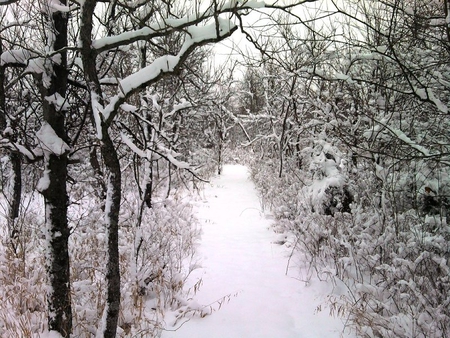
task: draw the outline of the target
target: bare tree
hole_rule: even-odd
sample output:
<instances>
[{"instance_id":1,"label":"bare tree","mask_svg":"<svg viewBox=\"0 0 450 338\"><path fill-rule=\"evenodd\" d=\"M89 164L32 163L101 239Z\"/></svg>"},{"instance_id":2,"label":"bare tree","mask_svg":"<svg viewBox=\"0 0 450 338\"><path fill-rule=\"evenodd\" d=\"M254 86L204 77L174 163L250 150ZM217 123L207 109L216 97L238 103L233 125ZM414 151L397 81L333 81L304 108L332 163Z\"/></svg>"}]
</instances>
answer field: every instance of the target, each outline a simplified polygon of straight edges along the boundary
<instances>
[{"instance_id":1,"label":"bare tree","mask_svg":"<svg viewBox=\"0 0 450 338\"><path fill-rule=\"evenodd\" d=\"M170 77L180 76L188 67L193 67L191 74L200 71L201 57L191 64L187 61L200 47L226 39L238 29L238 24L250 11L266 11L269 18L275 9L289 13L294 7L308 1L298 1L290 5L267 4L255 1L213 1L206 3L193 0L191 9L175 1L146 1L137 3L89 0L79 3L75 1L42 1L24 11L26 0L12 1L0 1L2 8L18 10L26 19L20 21L25 39L19 43L4 43L4 36L11 36L14 28L2 25L0 79L0 127L4 133L1 146L9 151L12 165L16 173L9 218L14 220L18 209L16 201L20 200L20 157L25 157L34 164L43 159L43 174L37 186L44 198L46 223L45 242L47 249L46 263L50 286L48 290L48 328L68 338L72 330L71 281L68 243L70 233L68 207L71 202L68 195L68 181L72 185L75 180L69 175L71 163L79 162L74 154L86 154L85 147L90 149L90 163L102 192L95 194L103 199L104 225L107 236L106 301L102 323L97 334L115 338L120 309L121 289L119 251L119 232L122 197L122 173L120 148L125 141L119 141L118 132L126 130L124 121L140 108L137 102L141 92L151 86L164 85L168 91L177 92L181 86L194 90L199 83L187 77L182 81L168 81ZM13 127L7 113L11 89L25 87L32 83L39 91L39 95L33 95L33 114L36 124L24 131L24 140L15 139L9 133L8 127ZM189 148L188 141L183 144L181 136L189 135L189 129L184 124L183 109L174 105L187 102L173 93L173 121L170 144L172 148L152 149L167 160L169 169L181 164L174 158L175 148L181 151ZM226 132L223 116L219 114L215 122L219 138L220 164ZM140 62L130 61L135 50L139 50ZM143 202L151 207L151 199L145 191ZM128 142L127 146L143 155L135 144ZM25 113L19 122L25 126L28 117ZM209 91L212 86L205 84L202 90ZM95 153L98 146L101 154L100 160ZM199 107L209 105L197 102ZM149 127L153 121L146 121Z\"/></svg>"}]
</instances>

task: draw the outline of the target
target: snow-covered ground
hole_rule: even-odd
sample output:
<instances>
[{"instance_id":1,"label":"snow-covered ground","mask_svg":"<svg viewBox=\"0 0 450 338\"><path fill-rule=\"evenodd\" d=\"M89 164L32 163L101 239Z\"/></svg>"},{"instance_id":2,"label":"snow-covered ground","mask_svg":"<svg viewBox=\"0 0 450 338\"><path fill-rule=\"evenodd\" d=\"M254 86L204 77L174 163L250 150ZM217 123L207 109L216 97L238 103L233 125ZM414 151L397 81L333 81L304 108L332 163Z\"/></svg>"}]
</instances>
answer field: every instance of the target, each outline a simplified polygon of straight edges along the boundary
<instances>
[{"instance_id":1,"label":"snow-covered ground","mask_svg":"<svg viewBox=\"0 0 450 338\"><path fill-rule=\"evenodd\" d=\"M162 334L162 338L291 338L323 338L350 337L347 333L343 333L344 327L343 320L330 316L330 312L326 305L326 296L331 290L331 286L313 279L308 285L298 280L299 270L291 267L289 275L285 275L289 251L286 247L274 243L278 237L270 228L271 221L261 213L259 201L253 184L248 177L248 168L238 165L225 165L222 176L214 179L204 192L204 201L198 206L198 215L203 226L203 232L199 252L202 259L202 268L198 268L191 275L187 285L193 285L202 277L203 284L193 299L198 303L204 305L212 304L217 311L203 318L195 317L178 321L176 327L171 327L172 319L167 317L166 330ZM225 297L225 300L219 308L219 303L211 304Z\"/></svg>"}]
</instances>

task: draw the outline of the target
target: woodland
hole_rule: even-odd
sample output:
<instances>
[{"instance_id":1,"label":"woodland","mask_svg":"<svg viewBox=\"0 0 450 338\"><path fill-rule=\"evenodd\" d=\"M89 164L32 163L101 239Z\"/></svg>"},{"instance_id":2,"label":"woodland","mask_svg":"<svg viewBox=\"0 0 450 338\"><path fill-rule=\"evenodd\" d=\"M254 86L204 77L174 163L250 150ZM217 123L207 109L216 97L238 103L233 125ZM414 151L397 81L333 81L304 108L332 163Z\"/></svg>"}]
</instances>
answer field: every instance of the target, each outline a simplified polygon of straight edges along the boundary
<instances>
[{"instance_id":1,"label":"woodland","mask_svg":"<svg viewBox=\"0 0 450 338\"><path fill-rule=\"evenodd\" d=\"M97 337L158 337L166 313L175 311L179 317L205 314L188 308L186 301L196 290L183 287L187 277L196 268L195 247L201 233L190 203L213 175L220 175L223 163L242 163L251 168L251 178L257 187L262 207L274 216L274 230L290 239L280 244L288 246L302 259L311 276L345 285L348 294L328 298L333 315L347 318L347 324L359 337L450 337L450 228L446 218L450 200L450 144L448 103L450 96L450 5L447 0L289 0L281 1L235 0L186 1L170 0L0 0L0 300L0 335L6 337ZM234 47L226 64L214 64L215 47L239 33L252 52Z\"/></svg>"}]
</instances>

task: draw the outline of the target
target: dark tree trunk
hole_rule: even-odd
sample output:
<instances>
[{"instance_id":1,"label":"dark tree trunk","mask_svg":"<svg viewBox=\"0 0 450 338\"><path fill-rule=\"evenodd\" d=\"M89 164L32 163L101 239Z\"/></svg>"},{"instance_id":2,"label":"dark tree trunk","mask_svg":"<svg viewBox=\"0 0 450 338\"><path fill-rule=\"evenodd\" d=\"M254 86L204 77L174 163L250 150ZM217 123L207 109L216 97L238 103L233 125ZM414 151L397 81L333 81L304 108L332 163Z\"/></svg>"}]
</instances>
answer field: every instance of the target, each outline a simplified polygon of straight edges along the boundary
<instances>
[{"instance_id":1,"label":"dark tree trunk","mask_svg":"<svg viewBox=\"0 0 450 338\"><path fill-rule=\"evenodd\" d=\"M102 328L103 337L108 338L114 338L116 335L120 306L120 269L118 239L119 217L121 198L121 171L116 148L109 134L110 122L102 120L101 123L100 148L105 170L105 176L107 180L106 188L105 215L105 223L108 241L107 245L108 256L106 277L107 281L107 291L105 309L105 322ZM95 0L86 0L82 8L81 21L80 36L82 43L82 56L84 72L90 92L95 94L90 98L97 100L100 105L103 105L102 92L97 74L96 63L97 53L92 47L92 37L93 17L97 1ZM102 118L101 112L97 112ZM93 110L98 108L93 107Z\"/></svg>"},{"instance_id":2,"label":"dark tree trunk","mask_svg":"<svg viewBox=\"0 0 450 338\"><path fill-rule=\"evenodd\" d=\"M108 127L103 126L102 131L102 142L101 151L107 172L108 177L106 205L105 206L105 221L107 229L108 249L107 276L107 299L106 326L103 335L106 338L111 338L115 337L117 328L120 306L120 269L118 239L119 217L121 198L121 171L116 149L108 133Z\"/></svg>"},{"instance_id":3,"label":"dark tree trunk","mask_svg":"<svg viewBox=\"0 0 450 338\"><path fill-rule=\"evenodd\" d=\"M21 229L17 226L16 221L19 215L21 198L22 186L22 182L21 159L20 154L16 153L10 153L9 158L11 164L12 176L10 178L12 186L10 199L9 203L8 222L8 228L11 241L12 241L13 248L17 253L17 239L21 232Z\"/></svg>"},{"instance_id":4,"label":"dark tree trunk","mask_svg":"<svg viewBox=\"0 0 450 338\"><path fill-rule=\"evenodd\" d=\"M48 316L48 328L58 332L64 337L69 337L72 330L72 315L70 291L70 269L68 248L69 230L67 215L68 199L66 186L68 157L66 153L62 154L49 153L45 157L45 169L49 184L40 191L44 197L47 231L46 235L48 243L47 266L50 285L47 298L49 315ZM44 121L50 125L60 139L67 142L67 137L65 127L65 112L48 101L46 97L59 93L62 97L66 97L67 81L67 56L65 51L60 51L61 60L59 64L53 62L47 70L51 78L51 82L48 87L41 83ZM54 34L53 50L57 51L67 47L67 15L60 12L52 13L51 22L54 31L48 34ZM60 2L65 5L67 1L63 0Z\"/></svg>"},{"instance_id":5,"label":"dark tree trunk","mask_svg":"<svg viewBox=\"0 0 450 338\"><path fill-rule=\"evenodd\" d=\"M1 132L3 132L7 125L6 116L6 103L5 82L5 66L0 65L0 124ZM0 55L2 55L3 51L3 42L1 36L0 37Z\"/></svg>"},{"instance_id":6,"label":"dark tree trunk","mask_svg":"<svg viewBox=\"0 0 450 338\"><path fill-rule=\"evenodd\" d=\"M67 157L64 155L60 156L50 155L46 164L46 168L49 172L49 179L50 183L47 189L42 192L45 200L47 232L47 239L49 243L47 262L47 266L50 282L50 289L47 296L49 315L48 320L49 330L53 330L58 332L64 337L69 337L72 327L72 319L70 289L70 276L68 247L69 229L67 219L67 208L68 200L66 188L67 168Z\"/></svg>"},{"instance_id":7,"label":"dark tree trunk","mask_svg":"<svg viewBox=\"0 0 450 338\"><path fill-rule=\"evenodd\" d=\"M7 218L8 230L12 246L14 251L17 252L17 245L16 240L21 230L17 228L15 220L18 218L20 206L22 186L21 158L19 153L10 152L9 159L11 166L12 176L8 178L11 187L10 194L7 196L8 200L8 209ZM0 132L3 132L7 126L5 80L5 67L0 66ZM3 46L0 36L0 56L3 52ZM11 141L16 141L15 136L13 135L8 135L8 137L12 138Z\"/></svg>"}]
</instances>

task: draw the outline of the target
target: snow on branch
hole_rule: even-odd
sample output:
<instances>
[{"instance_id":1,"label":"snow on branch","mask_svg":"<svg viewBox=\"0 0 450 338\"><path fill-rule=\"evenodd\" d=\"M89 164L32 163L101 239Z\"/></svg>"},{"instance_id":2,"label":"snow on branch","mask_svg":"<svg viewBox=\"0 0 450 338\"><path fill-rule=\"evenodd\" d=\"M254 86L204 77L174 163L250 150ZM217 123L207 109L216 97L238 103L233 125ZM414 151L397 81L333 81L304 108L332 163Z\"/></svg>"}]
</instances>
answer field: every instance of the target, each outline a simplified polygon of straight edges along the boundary
<instances>
[{"instance_id":1,"label":"snow on branch","mask_svg":"<svg viewBox=\"0 0 450 338\"><path fill-rule=\"evenodd\" d=\"M33 53L26 49L17 49L15 50L8 50L4 52L0 55L0 66L14 66L18 65L21 66L25 66L30 58L38 56L34 53Z\"/></svg>"},{"instance_id":2,"label":"snow on branch","mask_svg":"<svg viewBox=\"0 0 450 338\"><path fill-rule=\"evenodd\" d=\"M413 89L415 94L422 100L425 101L429 101L435 105L439 110L441 112L445 114L449 113L448 112L448 108L447 105L437 98L431 88L418 88L414 87Z\"/></svg>"},{"instance_id":3,"label":"snow on branch","mask_svg":"<svg viewBox=\"0 0 450 338\"><path fill-rule=\"evenodd\" d=\"M427 87L419 88L410 83L411 91L401 91L391 86L390 89L405 94L412 94L424 102L428 102L432 104L443 114L447 114L449 110L447 105L443 102L436 96L431 88ZM311 75L316 76L328 81L344 81L350 84L353 84L357 82L369 82L360 78L353 78L349 75L337 72L331 73L325 73L324 71L314 68L307 68L305 67L296 72L305 72Z\"/></svg>"},{"instance_id":4,"label":"snow on branch","mask_svg":"<svg viewBox=\"0 0 450 338\"><path fill-rule=\"evenodd\" d=\"M62 110L67 111L70 107L69 103L68 103L66 98L63 97L58 93L57 92L53 94L45 97L45 100L51 104L53 104L57 110L61 111Z\"/></svg>"},{"instance_id":5,"label":"snow on branch","mask_svg":"<svg viewBox=\"0 0 450 338\"><path fill-rule=\"evenodd\" d=\"M233 30L237 28L230 20L218 19L219 21L220 32L221 36L217 36L215 23L200 27L189 27L187 30L187 35L184 43L179 53L175 56L169 55L165 55L156 59L148 66L135 73L128 76L119 82L124 95L127 95L131 92L158 77L162 73L170 73L174 72L175 68L179 66L185 55L189 53L193 46L208 42L217 39L228 34Z\"/></svg>"},{"instance_id":6,"label":"snow on branch","mask_svg":"<svg viewBox=\"0 0 450 338\"><path fill-rule=\"evenodd\" d=\"M431 154L429 150L410 139L404 132L399 129L395 128L389 128L390 130L395 136L396 137L409 146L420 152L425 156L430 156Z\"/></svg>"},{"instance_id":7,"label":"snow on branch","mask_svg":"<svg viewBox=\"0 0 450 338\"><path fill-rule=\"evenodd\" d=\"M178 72L184 62L193 50L198 47L210 43L219 42L230 36L238 27L232 20L233 14L226 19L219 17L225 13L237 13L258 8L280 9L287 11L298 5L312 0L299 1L289 5L278 5L276 1L269 3L253 0L232 0L211 6L201 14L191 15L178 19L167 18L152 26L138 30L100 39L92 42L87 40L85 45L95 49L97 54L103 51L129 44L141 40L148 40L160 36L165 36L177 31L185 32L185 40L177 55L165 55L156 59L148 66L130 75L119 81L117 94L113 96L107 105L103 107L97 99L92 101L97 124L97 135L100 139L102 135L102 120L106 125L110 125L121 106L130 95L154 83L163 77ZM209 24L201 25L199 24L210 21ZM86 36L90 35L90 30Z\"/></svg>"},{"instance_id":8,"label":"snow on branch","mask_svg":"<svg viewBox=\"0 0 450 338\"><path fill-rule=\"evenodd\" d=\"M35 134L39 142L45 157L51 154L59 156L70 151L70 147L57 135L53 128L46 122L44 122L39 131Z\"/></svg>"},{"instance_id":9,"label":"snow on branch","mask_svg":"<svg viewBox=\"0 0 450 338\"><path fill-rule=\"evenodd\" d=\"M157 144L158 152L158 154L162 155L165 158L172 164L178 168L183 169L190 169L191 167L189 163L182 161L176 159L175 157L180 156L180 154L175 152L172 150L166 148L162 145L161 144Z\"/></svg>"},{"instance_id":10,"label":"snow on branch","mask_svg":"<svg viewBox=\"0 0 450 338\"><path fill-rule=\"evenodd\" d=\"M122 133L121 134L121 138L124 143L136 154L140 157L143 158L149 158L148 154L146 151L142 150L133 143L132 141L126 134Z\"/></svg>"},{"instance_id":11,"label":"snow on branch","mask_svg":"<svg viewBox=\"0 0 450 338\"><path fill-rule=\"evenodd\" d=\"M398 139L408 146L414 149L422 154L424 157L429 157L434 155L426 148L410 139L403 131L397 128L391 127L387 125L387 122L384 118L380 121L376 121L377 124L368 130L364 131L363 135L366 139L370 139L374 137L379 134L382 129L387 131L394 137Z\"/></svg>"},{"instance_id":12,"label":"snow on branch","mask_svg":"<svg viewBox=\"0 0 450 338\"><path fill-rule=\"evenodd\" d=\"M51 14L52 13L61 12L65 13L70 12L72 8L68 6L63 4L58 0L48 0L47 5L48 3L48 8Z\"/></svg>"},{"instance_id":13,"label":"snow on branch","mask_svg":"<svg viewBox=\"0 0 450 338\"><path fill-rule=\"evenodd\" d=\"M38 156L24 146L16 142L11 142L9 139L5 138L0 138L0 146L10 150L10 151L17 152L27 157L31 161L35 160Z\"/></svg>"},{"instance_id":14,"label":"snow on branch","mask_svg":"<svg viewBox=\"0 0 450 338\"><path fill-rule=\"evenodd\" d=\"M121 132L121 138L124 143L135 153L140 157L143 158L151 159L151 151L156 153L164 158L176 167L182 169L192 169L189 163L182 161L176 159L177 156L180 156L180 154L175 152L172 150L168 149L163 146L158 144L156 149L148 149L145 151L138 148L132 141L128 136Z\"/></svg>"},{"instance_id":15,"label":"snow on branch","mask_svg":"<svg viewBox=\"0 0 450 338\"><path fill-rule=\"evenodd\" d=\"M13 4L14 3L20 1L18 0L0 0L0 6L5 5Z\"/></svg>"},{"instance_id":16,"label":"snow on branch","mask_svg":"<svg viewBox=\"0 0 450 338\"><path fill-rule=\"evenodd\" d=\"M184 98L180 100L180 103L174 105L172 110L164 116L167 117L171 116L173 115L179 111L193 107L191 102L187 101Z\"/></svg>"},{"instance_id":17,"label":"snow on branch","mask_svg":"<svg viewBox=\"0 0 450 338\"><path fill-rule=\"evenodd\" d=\"M91 102L92 110L96 127L97 131L97 135L98 139L102 139L102 122L103 110L103 106L100 104L98 95L93 90L91 93Z\"/></svg>"},{"instance_id":18,"label":"snow on branch","mask_svg":"<svg viewBox=\"0 0 450 338\"><path fill-rule=\"evenodd\" d=\"M152 38L154 35L161 34L161 30L155 28L145 27L134 31L126 32L114 36L110 36L98 39L92 42L92 47L100 52L106 50L117 47L124 44L129 44L130 42L139 41L137 40Z\"/></svg>"},{"instance_id":19,"label":"snow on branch","mask_svg":"<svg viewBox=\"0 0 450 338\"><path fill-rule=\"evenodd\" d=\"M130 75L120 81L120 85L121 89L125 95L137 88L143 85L143 83L148 82L155 78L162 73L173 72L180 59L178 56L165 55L156 59L148 66L142 69L137 72Z\"/></svg>"},{"instance_id":20,"label":"snow on branch","mask_svg":"<svg viewBox=\"0 0 450 338\"><path fill-rule=\"evenodd\" d=\"M178 70L189 55L196 47L212 42L220 41L231 35L238 27L229 20L218 18L216 22L200 27L189 27L183 44L179 52L176 56L171 55L167 55L160 57L155 60L148 66L126 77L119 82L119 91L117 95L112 98L109 104L101 113L104 120L111 120L117 110L123 103L126 98L138 90L147 86L156 81L160 78L168 74L173 74ZM219 37L217 34L217 26L219 33ZM110 115L114 112L113 116Z\"/></svg>"},{"instance_id":21,"label":"snow on branch","mask_svg":"<svg viewBox=\"0 0 450 338\"><path fill-rule=\"evenodd\" d=\"M306 2L312 2L316 0L309 0L297 1L288 5L279 5L277 0L269 2L254 0L229 0L214 6L210 6L202 13L192 13L180 18L163 18L161 21L140 29L123 33L113 36L103 37L92 42L92 46L98 53L142 40L147 40L167 35L175 31L181 31L195 26L212 18L217 18L220 14L241 12L251 10L263 8L286 10Z\"/></svg>"},{"instance_id":22,"label":"snow on branch","mask_svg":"<svg viewBox=\"0 0 450 338\"><path fill-rule=\"evenodd\" d=\"M40 129L36 133L36 137L40 145L32 150L16 142L12 142L9 138L5 137L0 137L0 146L13 152L17 152L28 158L28 160L33 161L52 154L59 156L70 151L72 149L60 138L59 138L53 128L46 122L44 122ZM9 127L2 133L7 136L9 129Z\"/></svg>"}]
</instances>

